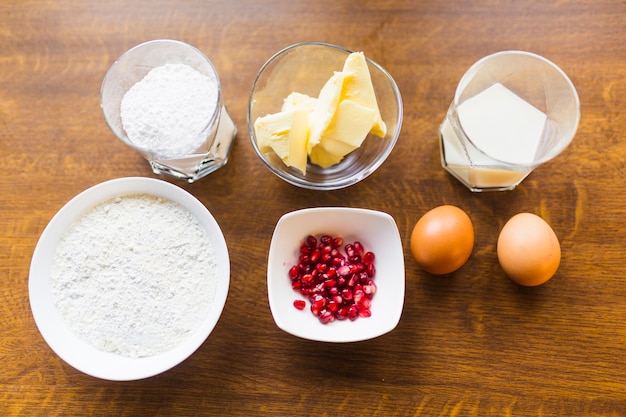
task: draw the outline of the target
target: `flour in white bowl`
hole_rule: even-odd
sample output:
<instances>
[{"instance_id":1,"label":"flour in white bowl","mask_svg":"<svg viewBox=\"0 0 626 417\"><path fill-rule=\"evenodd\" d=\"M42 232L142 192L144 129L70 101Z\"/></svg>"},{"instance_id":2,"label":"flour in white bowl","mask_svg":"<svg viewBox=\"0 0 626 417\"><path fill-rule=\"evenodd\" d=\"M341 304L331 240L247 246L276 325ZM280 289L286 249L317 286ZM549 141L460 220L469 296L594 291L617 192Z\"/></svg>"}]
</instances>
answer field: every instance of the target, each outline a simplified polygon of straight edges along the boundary
<instances>
[{"instance_id":1,"label":"flour in white bowl","mask_svg":"<svg viewBox=\"0 0 626 417\"><path fill-rule=\"evenodd\" d=\"M188 65L171 63L155 67L148 72L145 77L133 85L125 94L121 102L120 113L123 126L130 141L142 149L154 152L159 159L177 158L190 155L204 144L208 134L205 130L217 108L219 87L216 79L203 74Z\"/></svg>"},{"instance_id":2,"label":"flour in white bowl","mask_svg":"<svg viewBox=\"0 0 626 417\"><path fill-rule=\"evenodd\" d=\"M214 298L217 285L217 265L213 247L206 230L189 211L177 203L151 195L133 194L122 196L100 203L85 213L64 233L56 250L51 275L54 303L67 325L77 336L98 349L129 357L147 357L171 350L197 329L207 316Z\"/></svg>"}]
</instances>

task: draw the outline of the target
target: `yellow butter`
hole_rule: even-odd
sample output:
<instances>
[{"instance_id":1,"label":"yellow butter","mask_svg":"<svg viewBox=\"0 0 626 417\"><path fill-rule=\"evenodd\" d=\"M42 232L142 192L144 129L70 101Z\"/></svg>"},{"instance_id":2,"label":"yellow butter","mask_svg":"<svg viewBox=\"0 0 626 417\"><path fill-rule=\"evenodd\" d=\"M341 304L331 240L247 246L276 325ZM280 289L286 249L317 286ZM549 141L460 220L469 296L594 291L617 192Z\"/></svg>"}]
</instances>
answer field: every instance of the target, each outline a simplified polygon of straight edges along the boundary
<instances>
[{"instance_id":1,"label":"yellow butter","mask_svg":"<svg viewBox=\"0 0 626 417\"><path fill-rule=\"evenodd\" d=\"M343 160L343 156L339 155L332 154L327 151L321 146L314 146L309 154L311 162L322 167L323 168L327 168L331 166L335 165Z\"/></svg>"},{"instance_id":2,"label":"yellow butter","mask_svg":"<svg viewBox=\"0 0 626 417\"><path fill-rule=\"evenodd\" d=\"M344 88L342 92L342 99L347 100L351 100L365 107L372 109L376 112L375 122L371 130L372 133L382 138L386 135L387 128L381 117L368 66L363 52L355 52L348 55L344 64L343 71L344 77Z\"/></svg>"},{"instance_id":3,"label":"yellow butter","mask_svg":"<svg viewBox=\"0 0 626 417\"><path fill-rule=\"evenodd\" d=\"M340 72L335 72L322 88L316 101L315 106L310 116L310 133L307 151L310 152L314 146L318 144L323 133L330 123L334 115L340 100L343 84L344 75Z\"/></svg>"},{"instance_id":4,"label":"yellow butter","mask_svg":"<svg viewBox=\"0 0 626 417\"><path fill-rule=\"evenodd\" d=\"M313 149L320 147L324 149L327 152L338 157L344 156L353 151L357 148L344 142L339 141L323 135L318 145Z\"/></svg>"},{"instance_id":5,"label":"yellow butter","mask_svg":"<svg viewBox=\"0 0 626 417\"><path fill-rule=\"evenodd\" d=\"M297 92L292 92L284 99L281 111L287 111L299 109L307 110L312 111L315 107L317 100L316 98Z\"/></svg>"},{"instance_id":6,"label":"yellow butter","mask_svg":"<svg viewBox=\"0 0 626 417\"><path fill-rule=\"evenodd\" d=\"M284 161L287 159L289 151L289 135L292 127L293 111L285 111L260 117L255 120L254 126L258 148L262 153L266 153L272 150Z\"/></svg>"},{"instance_id":7,"label":"yellow butter","mask_svg":"<svg viewBox=\"0 0 626 417\"><path fill-rule=\"evenodd\" d=\"M326 138L330 138L348 145L353 149L360 147L363 142L374 125L376 121L376 110L365 107L351 100L346 99L341 101L337 107L335 115L322 137L322 141Z\"/></svg>"},{"instance_id":8,"label":"yellow butter","mask_svg":"<svg viewBox=\"0 0 626 417\"><path fill-rule=\"evenodd\" d=\"M309 131L309 117L310 111L306 109L297 108L293 111L292 124L289 139L288 166L292 166L301 171L303 175L306 174L307 156L307 146Z\"/></svg>"},{"instance_id":9,"label":"yellow butter","mask_svg":"<svg viewBox=\"0 0 626 417\"><path fill-rule=\"evenodd\" d=\"M382 137L386 135L386 126L381 117L366 59L362 52L350 53L344 64L343 70L332 75L320 90L318 97L313 97L294 91L284 99L280 112L258 118L254 124L258 147L262 153L273 151L280 157L287 166L292 166L306 175L307 159L324 168L337 164L348 154L361 146L369 133Z\"/></svg>"}]
</instances>

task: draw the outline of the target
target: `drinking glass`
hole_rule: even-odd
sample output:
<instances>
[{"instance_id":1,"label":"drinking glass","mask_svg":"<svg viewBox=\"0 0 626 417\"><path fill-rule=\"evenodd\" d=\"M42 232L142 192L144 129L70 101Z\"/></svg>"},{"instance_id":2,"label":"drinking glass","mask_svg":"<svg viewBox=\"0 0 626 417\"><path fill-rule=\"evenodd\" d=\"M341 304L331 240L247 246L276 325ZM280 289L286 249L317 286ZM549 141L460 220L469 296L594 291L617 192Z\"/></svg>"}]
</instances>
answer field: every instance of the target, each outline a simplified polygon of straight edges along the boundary
<instances>
[{"instance_id":1,"label":"drinking glass","mask_svg":"<svg viewBox=\"0 0 626 417\"><path fill-rule=\"evenodd\" d=\"M572 82L562 70L544 57L524 51L502 51L483 58L470 67L461 79L452 102L440 129L440 146L442 166L472 191L512 190L536 168L560 154L571 142L576 132L580 117L579 97Z\"/></svg>"},{"instance_id":2,"label":"drinking glass","mask_svg":"<svg viewBox=\"0 0 626 417\"><path fill-rule=\"evenodd\" d=\"M237 129L229 114L223 101L221 88L216 70L211 62L201 51L186 43L174 40L153 40L133 47L116 60L107 72L101 87L101 106L106 122L115 135L123 142L140 153L150 164L154 173L167 175L193 182L224 166L227 162ZM143 143L129 137L122 120L121 103L128 90L145 77L153 69L167 64L185 64L207 77L217 87L217 94L213 95L215 101L213 114L208 114L203 129L179 140L188 141L193 144L193 148L180 153L164 152L162 148L147 146ZM184 122L176 119L173 123Z\"/></svg>"}]
</instances>

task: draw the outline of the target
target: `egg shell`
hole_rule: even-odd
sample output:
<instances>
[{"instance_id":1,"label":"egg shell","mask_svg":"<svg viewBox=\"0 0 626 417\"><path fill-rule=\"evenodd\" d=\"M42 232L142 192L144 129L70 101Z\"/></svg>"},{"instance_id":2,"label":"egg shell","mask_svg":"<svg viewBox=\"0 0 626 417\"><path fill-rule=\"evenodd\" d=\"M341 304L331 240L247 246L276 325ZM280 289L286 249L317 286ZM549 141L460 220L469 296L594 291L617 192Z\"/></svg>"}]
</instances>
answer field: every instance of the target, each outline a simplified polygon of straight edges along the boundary
<instances>
[{"instance_id":1,"label":"egg shell","mask_svg":"<svg viewBox=\"0 0 626 417\"><path fill-rule=\"evenodd\" d=\"M474 229L470 218L462 209L451 205L444 205L431 209L420 218L414 227L410 240L411 250L415 260L420 268L432 274L439 275L449 274L457 270L466 263L470 256L474 245Z\"/></svg>"},{"instance_id":2,"label":"egg shell","mask_svg":"<svg viewBox=\"0 0 626 417\"><path fill-rule=\"evenodd\" d=\"M506 274L515 282L524 286L536 286L544 283L554 276L560 264L561 256L561 250L559 241L554 231L547 222L537 215L530 213L519 213L508 220L500 232L497 243L497 255L499 263Z\"/></svg>"}]
</instances>

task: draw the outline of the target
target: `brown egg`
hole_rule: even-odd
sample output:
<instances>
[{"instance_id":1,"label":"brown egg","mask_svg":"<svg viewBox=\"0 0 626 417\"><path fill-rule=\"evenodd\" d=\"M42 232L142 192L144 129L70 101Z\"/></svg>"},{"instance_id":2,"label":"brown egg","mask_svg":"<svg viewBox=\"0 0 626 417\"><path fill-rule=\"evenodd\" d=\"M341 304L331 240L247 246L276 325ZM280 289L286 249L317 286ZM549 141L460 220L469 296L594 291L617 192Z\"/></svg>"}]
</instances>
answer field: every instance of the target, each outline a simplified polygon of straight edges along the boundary
<instances>
[{"instance_id":1,"label":"brown egg","mask_svg":"<svg viewBox=\"0 0 626 417\"><path fill-rule=\"evenodd\" d=\"M561 252L559 241L553 229L539 216L529 213L521 213L514 216L505 224L500 233L497 243L497 255L499 263L506 274L514 281L521 285L528 286L535 286L543 284L555 274L560 264Z\"/></svg>"},{"instance_id":2,"label":"brown egg","mask_svg":"<svg viewBox=\"0 0 626 417\"><path fill-rule=\"evenodd\" d=\"M423 215L416 224L411 235L410 245L412 253L419 267L432 274L441 275L453 272L460 268L470 257L474 244L474 232L473 225L469 217L464 211L457 207L449 205L444 205L432 209Z\"/></svg>"}]
</instances>

